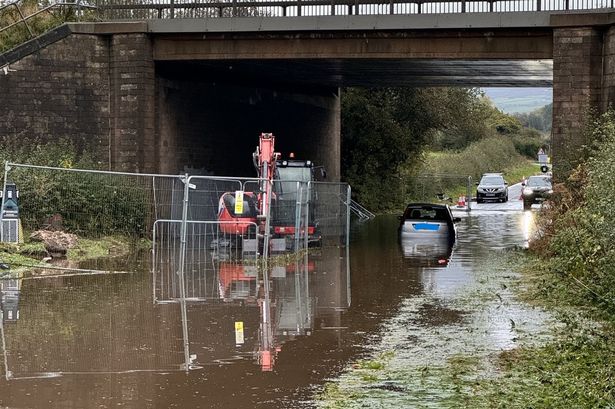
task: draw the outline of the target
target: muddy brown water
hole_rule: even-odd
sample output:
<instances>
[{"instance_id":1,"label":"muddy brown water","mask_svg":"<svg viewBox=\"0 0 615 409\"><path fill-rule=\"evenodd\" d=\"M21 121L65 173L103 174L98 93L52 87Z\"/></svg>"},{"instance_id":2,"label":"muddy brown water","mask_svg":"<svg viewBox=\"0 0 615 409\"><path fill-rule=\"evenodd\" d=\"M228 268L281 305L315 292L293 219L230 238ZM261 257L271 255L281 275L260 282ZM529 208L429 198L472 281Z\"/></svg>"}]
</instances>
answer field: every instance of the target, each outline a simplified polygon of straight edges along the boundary
<instances>
[{"instance_id":1,"label":"muddy brown water","mask_svg":"<svg viewBox=\"0 0 615 409\"><path fill-rule=\"evenodd\" d=\"M350 255L350 284L347 280L345 251L335 248L326 248L310 256L309 269L299 274L291 268L277 272L271 281L271 353L274 359L269 371L258 353L263 343L263 305L258 295L228 302L212 300L187 303L188 353L191 357L192 367L187 373L182 367L186 351L182 329L181 306L176 303L154 303L152 297L152 282L147 260L141 261L139 274L80 276L25 280L19 284L18 319L5 320L0 348L0 408L247 408L256 407L279 408L314 407L313 397L327 380L335 378L351 363L361 358L383 338L384 322L396 316L404 301L428 293L441 297L472 280L470 273L476 263L487 263L493 250L524 245L533 213L511 212L491 212L463 218L458 226L459 238L449 261L447 251L401 246L396 237L397 221L395 217L383 217L353 228ZM430 327L463 323L465 311L429 302L419 307L418 314L407 325ZM237 344L235 323L241 321L244 327L244 343ZM504 345L513 341L496 337L493 342ZM221 286L219 279L212 287L214 296ZM413 342L413 334L408 334L407 342Z\"/></svg>"}]
</instances>

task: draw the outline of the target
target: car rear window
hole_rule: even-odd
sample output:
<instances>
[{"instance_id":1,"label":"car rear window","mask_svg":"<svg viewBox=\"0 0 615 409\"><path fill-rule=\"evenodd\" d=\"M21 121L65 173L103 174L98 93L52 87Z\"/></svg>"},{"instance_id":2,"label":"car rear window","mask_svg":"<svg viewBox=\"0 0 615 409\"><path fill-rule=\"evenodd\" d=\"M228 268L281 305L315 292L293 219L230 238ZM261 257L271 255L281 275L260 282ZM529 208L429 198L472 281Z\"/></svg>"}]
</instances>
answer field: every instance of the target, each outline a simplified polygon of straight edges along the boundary
<instances>
[{"instance_id":1,"label":"car rear window","mask_svg":"<svg viewBox=\"0 0 615 409\"><path fill-rule=\"evenodd\" d=\"M411 208L407 208L404 214L404 219L422 220L439 221L448 221L447 213L446 209L441 208L423 207L413 207Z\"/></svg>"},{"instance_id":2,"label":"car rear window","mask_svg":"<svg viewBox=\"0 0 615 409\"><path fill-rule=\"evenodd\" d=\"M481 180L480 184L493 185L500 185L504 184L504 180L502 177L498 176L491 176L487 177L483 177Z\"/></svg>"},{"instance_id":3,"label":"car rear window","mask_svg":"<svg viewBox=\"0 0 615 409\"><path fill-rule=\"evenodd\" d=\"M546 177L530 177L527 182L527 186L534 187L551 187L551 183L550 178Z\"/></svg>"}]
</instances>

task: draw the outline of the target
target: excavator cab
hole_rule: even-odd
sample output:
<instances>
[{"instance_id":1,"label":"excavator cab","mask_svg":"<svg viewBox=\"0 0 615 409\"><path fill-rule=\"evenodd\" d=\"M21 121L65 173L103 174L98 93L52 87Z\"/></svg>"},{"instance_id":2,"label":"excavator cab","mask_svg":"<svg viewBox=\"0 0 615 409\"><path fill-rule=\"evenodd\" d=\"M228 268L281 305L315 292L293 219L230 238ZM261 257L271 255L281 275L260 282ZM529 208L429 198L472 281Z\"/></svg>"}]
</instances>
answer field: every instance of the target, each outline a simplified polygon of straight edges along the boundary
<instances>
[{"instance_id":1,"label":"excavator cab","mask_svg":"<svg viewBox=\"0 0 615 409\"><path fill-rule=\"evenodd\" d=\"M289 237L295 234L296 213L297 203L300 202L306 203L312 201L312 188L309 182L315 181L313 163L309 160L300 160L291 159L287 160L278 160L276 164L276 175L273 188L276 199L275 204L273 208L272 221L273 232L275 236ZM308 206L310 213L309 219L308 234L310 237L314 236L316 230L314 222L313 211L313 206ZM295 155L290 154L291 158Z\"/></svg>"},{"instance_id":2,"label":"excavator cab","mask_svg":"<svg viewBox=\"0 0 615 409\"><path fill-rule=\"evenodd\" d=\"M220 231L226 234L233 235L246 236L249 232L251 227L257 222L258 209L257 199L254 193L250 192L244 192L244 204L242 207L242 213L236 213L235 199L235 192L226 192L219 198L218 215L218 220L224 223L220 223Z\"/></svg>"}]
</instances>

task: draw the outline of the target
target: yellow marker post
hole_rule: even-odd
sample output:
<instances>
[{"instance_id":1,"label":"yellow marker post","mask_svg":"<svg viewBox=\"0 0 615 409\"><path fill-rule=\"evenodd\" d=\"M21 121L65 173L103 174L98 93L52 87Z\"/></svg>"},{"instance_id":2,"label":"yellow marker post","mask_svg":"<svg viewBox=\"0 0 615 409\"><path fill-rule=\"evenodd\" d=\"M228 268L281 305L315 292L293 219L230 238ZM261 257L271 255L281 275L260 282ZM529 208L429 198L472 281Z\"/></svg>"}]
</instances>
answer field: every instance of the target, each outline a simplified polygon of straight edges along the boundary
<instances>
[{"instance_id":1,"label":"yellow marker post","mask_svg":"<svg viewBox=\"0 0 615 409\"><path fill-rule=\"evenodd\" d=\"M244 343L244 328L243 323L242 321L238 321L236 322L235 323L235 341L237 345L240 345Z\"/></svg>"},{"instance_id":2,"label":"yellow marker post","mask_svg":"<svg viewBox=\"0 0 615 409\"><path fill-rule=\"evenodd\" d=\"M235 194L235 206L234 213L237 214L243 214L244 202L244 192L242 191L236 191Z\"/></svg>"}]
</instances>

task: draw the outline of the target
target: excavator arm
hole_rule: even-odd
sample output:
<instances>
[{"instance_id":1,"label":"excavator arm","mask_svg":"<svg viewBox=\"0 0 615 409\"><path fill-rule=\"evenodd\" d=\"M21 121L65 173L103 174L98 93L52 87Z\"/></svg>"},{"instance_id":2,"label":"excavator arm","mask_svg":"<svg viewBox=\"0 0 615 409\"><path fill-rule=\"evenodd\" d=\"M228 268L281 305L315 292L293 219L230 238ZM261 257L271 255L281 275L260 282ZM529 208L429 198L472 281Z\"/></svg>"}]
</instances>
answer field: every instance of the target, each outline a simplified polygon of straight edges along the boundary
<instances>
[{"instance_id":1,"label":"excavator arm","mask_svg":"<svg viewBox=\"0 0 615 409\"><path fill-rule=\"evenodd\" d=\"M253 155L253 161L257 170L258 177L261 179L260 185L259 206L260 211L259 216L264 219L269 211L270 197L272 193L272 183L275 173L276 162L281 154L275 151L275 136L271 133L261 133L259 140L259 145Z\"/></svg>"}]
</instances>

